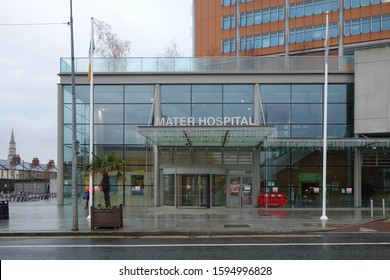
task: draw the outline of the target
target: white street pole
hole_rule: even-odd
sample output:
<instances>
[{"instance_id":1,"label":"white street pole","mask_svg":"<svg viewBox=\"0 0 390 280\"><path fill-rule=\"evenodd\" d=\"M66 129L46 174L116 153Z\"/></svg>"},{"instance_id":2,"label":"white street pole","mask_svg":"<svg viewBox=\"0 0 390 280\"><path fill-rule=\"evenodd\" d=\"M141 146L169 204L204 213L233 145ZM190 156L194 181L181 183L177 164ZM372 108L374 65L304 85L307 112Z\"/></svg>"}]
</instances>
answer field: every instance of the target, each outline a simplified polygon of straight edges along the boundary
<instances>
[{"instance_id":1,"label":"white street pole","mask_svg":"<svg viewBox=\"0 0 390 280\"><path fill-rule=\"evenodd\" d=\"M329 219L326 215L326 197L327 189L326 191L327 183L326 177L327 173L327 124L328 90L328 54L329 50L328 45L328 13L326 13L326 19L325 54L325 74L324 97L324 114L323 119L324 117L323 124L323 158L322 191L322 215L320 220L325 221Z\"/></svg>"}]
</instances>

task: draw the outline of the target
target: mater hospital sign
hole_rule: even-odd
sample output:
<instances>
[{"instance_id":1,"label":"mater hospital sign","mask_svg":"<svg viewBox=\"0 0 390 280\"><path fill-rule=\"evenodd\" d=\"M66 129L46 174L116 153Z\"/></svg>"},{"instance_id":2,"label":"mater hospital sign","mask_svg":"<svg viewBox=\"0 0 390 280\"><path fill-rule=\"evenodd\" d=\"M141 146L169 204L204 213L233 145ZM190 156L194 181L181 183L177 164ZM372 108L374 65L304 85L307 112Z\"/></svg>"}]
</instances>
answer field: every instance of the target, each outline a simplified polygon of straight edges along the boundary
<instances>
[{"instance_id":1,"label":"mater hospital sign","mask_svg":"<svg viewBox=\"0 0 390 280\"><path fill-rule=\"evenodd\" d=\"M231 117L225 117L219 116L217 117L197 117L199 118L191 117L171 117L157 118L156 126L242 126L255 125L252 120L252 117L243 117L239 116Z\"/></svg>"}]
</instances>

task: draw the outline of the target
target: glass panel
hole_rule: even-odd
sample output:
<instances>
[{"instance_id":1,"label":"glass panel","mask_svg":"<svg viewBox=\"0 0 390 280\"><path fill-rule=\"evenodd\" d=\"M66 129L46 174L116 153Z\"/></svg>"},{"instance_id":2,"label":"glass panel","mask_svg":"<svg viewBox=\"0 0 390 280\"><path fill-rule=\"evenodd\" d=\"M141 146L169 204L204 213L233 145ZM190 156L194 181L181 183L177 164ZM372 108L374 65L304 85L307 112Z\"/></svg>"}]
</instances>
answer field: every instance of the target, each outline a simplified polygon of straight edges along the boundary
<instances>
[{"instance_id":1,"label":"glass panel","mask_svg":"<svg viewBox=\"0 0 390 280\"><path fill-rule=\"evenodd\" d=\"M222 116L222 104L193 104L192 107L192 115L196 120L200 117L204 118L205 117L218 117Z\"/></svg>"},{"instance_id":2,"label":"glass panel","mask_svg":"<svg viewBox=\"0 0 390 280\"><path fill-rule=\"evenodd\" d=\"M305 16L311 16L313 13L313 3L309 2L306 2L305 5Z\"/></svg>"},{"instance_id":3,"label":"glass panel","mask_svg":"<svg viewBox=\"0 0 390 280\"><path fill-rule=\"evenodd\" d=\"M228 200L228 205L231 206L236 207L240 207L241 205L241 179L238 175L238 177L232 176L231 178L230 176L229 188L228 193L229 191Z\"/></svg>"},{"instance_id":4,"label":"glass panel","mask_svg":"<svg viewBox=\"0 0 390 280\"><path fill-rule=\"evenodd\" d=\"M322 123L322 104L293 104L292 107L292 123L297 124L314 124L318 123L318 124Z\"/></svg>"},{"instance_id":5,"label":"glass panel","mask_svg":"<svg viewBox=\"0 0 390 280\"><path fill-rule=\"evenodd\" d=\"M242 177L242 192L241 196L242 204L243 207L247 206L251 206L253 202L252 198L253 188L252 181L252 177Z\"/></svg>"},{"instance_id":6,"label":"glass panel","mask_svg":"<svg viewBox=\"0 0 390 280\"><path fill-rule=\"evenodd\" d=\"M123 105L100 104L95 104L94 113L94 123L97 124L122 124L123 122Z\"/></svg>"},{"instance_id":7,"label":"glass panel","mask_svg":"<svg viewBox=\"0 0 390 280\"><path fill-rule=\"evenodd\" d=\"M125 86L125 102L128 103L153 103L154 95L154 86L152 85L128 85L130 86Z\"/></svg>"},{"instance_id":8,"label":"glass panel","mask_svg":"<svg viewBox=\"0 0 390 280\"><path fill-rule=\"evenodd\" d=\"M252 117L253 120L253 105L251 104L225 104L223 107L223 114L224 116L235 117L239 116L244 117L248 117L246 118Z\"/></svg>"},{"instance_id":9,"label":"glass panel","mask_svg":"<svg viewBox=\"0 0 390 280\"><path fill-rule=\"evenodd\" d=\"M255 11L254 14L254 22L255 26L257 24L261 24L262 22L262 16L261 11Z\"/></svg>"},{"instance_id":10,"label":"glass panel","mask_svg":"<svg viewBox=\"0 0 390 280\"><path fill-rule=\"evenodd\" d=\"M164 205L167 206L175 206L175 175L165 175L163 176L164 196Z\"/></svg>"},{"instance_id":11,"label":"glass panel","mask_svg":"<svg viewBox=\"0 0 390 280\"><path fill-rule=\"evenodd\" d=\"M289 103L290 101L290 85L261 85L260 87L261 99L262 103Z\"/></svg>"},{"instance_id":12,"label":"glass panel","mask_svg":"<svg viewBox=\"0 0 390 280\"><path fill-rule=\"evenodd\" d=\"M95 134L94 143L97 144L122 144L123 142L123 126L121 125L95 125L94 130L94 136Z\"/></svg>"},{"instance_id":13,"label":"glass panel","mask_svg":"<svg viewBox=\"0 0 390 280\"><path fill-rule=\"evenodd\" d=\"M211 182L212 180L212 206L226 206L226 176L222 175L212 175Z\"/></svg>"},{"instance_id":14,"label":"glass panel","mask_svg":"<svg viewBox=\"0 0 390 280\"><path fill-rule=\"evenodd\" d=\"M390 15L383 15L382 18L382 30L390 30Z\"/></svg>"},{"instance_id":15,"label":"glass panel","mask_svg":"<svg viewBox=\"0 0 390 280\"><path fill-rule=\"evenodd\" d=\"M331 124L347 124L348 120L348 113L347 109L348 109L346 104L329 104L328 107L328 123Z\"/></svg>"},{"instance_id":16,"label":"glass panel","mask_svg":"<svg viewBox=\"0 0 390 280\"><path fill-rule=\"evenodd\" d=\"M125 123L132 124L148 124L153 121L153 119L152 104L134 104L130 105L125 105Z\"/></svg>"},{"instance_id":17,"label":"glass panel","mask_svg":"<svg viewBox=\"0 0 390 280\"><path fill-rule=\"evenodd\" d=\"M94 102L97 103L123 103L123 86L94 86Z\"/></svg>"},{"instance_id":18,"label":"glass panel","mask_svg":"<svg viewBox=\"0 0 390 280\"><path fill-rule=\"evenodd\" d=\"M189 104L163 104L161 105L162 117L187 117L191 116L191 105Z\"/></svg>"},{"instance_id":19,"label":"glass panel","mask_svg":"<svg viewBox=\"0 0 390 280\"><path fill-rule=\"evenodd\" d=\"M320 125L292 125L291 128L291 137L294 138L318 138L322 137L322 126Z\"/></svg>"},{"instance_id":20,"label":"glass panel","mask_svg":"<svg viewBox=\"0 0 390 280\"><path fill-rule=\"evenodd\" d=\"M265 9L262 11L262 15L263 23L266 23L270 22L270 9Z\"/></svg>"},{"instance_id":21,"label":"glass panel","mask_svg":"<svg viewBox=\"0 0 390 280\"><path fill-rule=\"evenodd\" d=\"M322 85L292 85L292 102L295 103L321 103L322 101Z\"/></svg>"},{"instance_id":22,"label":"glass panel","mask_svg":"<svg viewBox=\"0 0 390 280\"><path fill-rule=\"evenodd\" d=\"M344 85L337 85L333 84L335 85L329 85L328 88L328 102L331 103L346 103L348 102L347 93L347 85L343 84Z\"/></svg>"},{"instance_id":23,"label":"glass panel","mask_svg":"<svg viewBox=\"0 0 390 280\"><path fill-rule=\"evenodd\" d=\"M206 205L207 191L207 180L206 175L178 175L178 206L201 207Z\"/></svg>"},{"instance_id":24,"label":"glass panel","mask_svg":"<svg viewBox=\"0 0 390 280\"><path fill-rule=\"evenodd\" d=\"M278 33L271 33L271 46L277 46L278 44Z\"/></svg>"},{"instance_id":25,"label":"glass panel","mask_svg":"<svg viewBox=\"0 0 390 280\"><path fill-rule=\"evenodd\" d=\"M360 19L356 19L358 20L352 20L351 33L353 35L361 34L360 33Z\"/></svg>"},{"instance_id":26,"label":"glass panel","mask_svg":"<svg viewBox=\"0 0 390 280\"><path fill-rule=\"evenodd\" d=\"M268 33L264 34L262 36L262 47L265 48L271 47L270 46L270 34Z\"/></svg>"},{"instance_id":27,"label":"glass panel","mask_svg":"<svg viewBox=\"0 0 390 280\"><path fill-rule=\"evenodd\" d=\"M253 85L224 85L223 88L223 99L224 103L253 103Z\"/></svg>"},{"instance_id":28,"label":"glass panel","mask_svg":"<svg viewBox=\"0 0 390 280\"><path fill-rule=\"evenodd\" d=\"M322 1L320 0L318 0L314 2L314 11L313 9L314 14L321 14L322 12Z\"/></svg>"},{"instance_id":29,"label":"glass panel","mask_svg":"<svg viewBox=\"0 0 390 280\"><path fill-rule=\"evenodd\" d=\"M378 16L374 17L372 17L371 28L371 32L379 32L380 30L380 17Z\"/></svg>"},{"instance_id":30,"label":"glass panel","mask_svg":"<svg viewBox=\"0 0 390 280\"><path fill-rule=\"evenodd\" d=\"M278 7L273 7L275 8L271 8L270 12L270 16L271 22L279 21L278 20Z\"/></svg>"},{"instance_id":31,"label":"glass panel","mask_svg":"<svg viewBox=\"0 0 390 280\"><path fill-rule=\"evenodd\" d=\"M191 87L188 85L162 85L161 88L161 103L190 103L191 101Z\"/></svg>"},{"instance_id":32,"label":"glass panel","mask_svg":"<svg viewBox=\"0 0 390 280\"><path fill-rule=\"evenodd\" d=\"M138 126L139 125L126 125L124 126L125 132L125 144L140 144L144 145L145 144L145 140L144 137L137 132Z\"/></svg>"},{"instance_id":33,"label":"glass panel","mask_svg":"<svg viewBox=\"0 0 390 280\"><path fill-rule=\"evenodd\" d=\"M266 104L262 107L264 107L264 113L267 125L268 124L285 124L290 123L290 105L288 104Z\"/></svg>"},{"instance_id":34,"label":"glass panel","mask_svg":"<svg viewBox=\"0 0 390 280\"><path fill-rule=\"evenodd\" d=\"M300 4L296 4L296 16L297 18L305 16L304 15L304 4L302 3L298 3Z\"/></svg>"}]
</instances>

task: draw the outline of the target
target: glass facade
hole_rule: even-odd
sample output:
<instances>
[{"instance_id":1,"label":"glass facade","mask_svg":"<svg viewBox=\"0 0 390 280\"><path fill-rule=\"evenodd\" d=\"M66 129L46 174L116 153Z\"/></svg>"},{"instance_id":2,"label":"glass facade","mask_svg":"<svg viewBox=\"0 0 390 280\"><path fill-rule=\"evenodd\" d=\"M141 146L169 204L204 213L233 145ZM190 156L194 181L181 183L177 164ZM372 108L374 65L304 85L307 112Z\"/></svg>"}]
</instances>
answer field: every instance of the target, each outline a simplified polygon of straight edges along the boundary
<instances>
[{"instance_id":1,"label":"glass facade","mask_svg":"<svg viewBox=\"0 0 390 280\"><path fill-rule=\"evenodd\" d=\"M146 143L144 138L137 132L139 126L156 126L156 119L183 118L193 118L192 126L212 126L217 124L204 122L206 119L227 118L247 118L276 128L276 139L283 141L294 140L297 144L301 140L322 139L323 124L324 84L244 84L222 84L98 85L94 85L94 153L100 156L116 151L117 157L126 161L123 179L111 178L111 198L113 204L120 203L129 206L153 206L157 200L160 206L193 207L256 207L258 194L285 195L287 202L285 207L322 207L322 149L314 146L290 146L266 147L261 144L257 147L229 147L156 146ZM354 207L355 151L351 148L330 147L328 151L327 182L327 201L329 207ZM354 85L345 83L328 85L328 138L333 139L353 138ZM362 182L362 201L365 206L368 198L380 194L388 194L390 184L386 152L381 153L363 155ZM81 151L78 157L79 168L89 162L90 86L79 84L76 88L76 116L77 138L80 142ZM71 163L72 159L71 98L70 87L66 84L63 88L64 136L64 193L65 203L71 203ZM77 179L81 192L88 184L88 177L80 171ZM103 194L96 192L94 205L103 204ZM93 185L99 185L101 178L95 176Z\"/></svg>"}]
</instances>

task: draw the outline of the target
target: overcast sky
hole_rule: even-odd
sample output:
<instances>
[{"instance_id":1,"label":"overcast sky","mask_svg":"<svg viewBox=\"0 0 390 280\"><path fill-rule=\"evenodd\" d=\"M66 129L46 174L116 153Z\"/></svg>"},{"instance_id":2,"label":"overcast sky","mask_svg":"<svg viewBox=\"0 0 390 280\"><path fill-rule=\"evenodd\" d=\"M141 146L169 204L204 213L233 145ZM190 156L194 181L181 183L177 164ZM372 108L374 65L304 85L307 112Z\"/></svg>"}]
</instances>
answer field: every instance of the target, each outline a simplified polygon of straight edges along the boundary
<instances>
[{"instance_id":1,"label":"overcast sky","mask_svg":"<svg viewBox=\"0 0 390 280\"><path fill-rule=\"evenodd\" d=\"M41 163L47 163L50 158L57 162L57 88L60 57L70 57L70 27L66 24L70 18L69 0L14 0L12 1L2 1L0 8L0 132L0 159L7 159L11 131L14 130L17 152L25 162L31 162L33 157L38 157ZM191 9L191 0L73 0L75 57L87 57L90 37L90 18L94 17L111 25L114 32L119 34L121 39L131 41L131 57L155 57L175 40L183 56L192 56L192 43L191 30L192 26ZM49 25L18 25L35 23L54 23Z\"/></svg>"}]
</instances>

